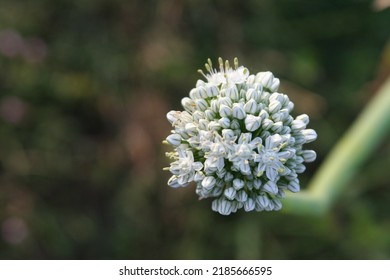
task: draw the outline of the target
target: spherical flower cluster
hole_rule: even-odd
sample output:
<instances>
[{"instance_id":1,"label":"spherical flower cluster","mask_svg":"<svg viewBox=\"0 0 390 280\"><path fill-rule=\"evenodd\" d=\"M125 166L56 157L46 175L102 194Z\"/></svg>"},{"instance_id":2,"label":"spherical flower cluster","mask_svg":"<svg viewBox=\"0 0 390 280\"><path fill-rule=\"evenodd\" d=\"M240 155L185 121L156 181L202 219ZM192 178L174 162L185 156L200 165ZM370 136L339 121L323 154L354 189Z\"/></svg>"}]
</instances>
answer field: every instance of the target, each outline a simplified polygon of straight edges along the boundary
<instances>
[{"instance_id":1,"label":"spherical flower cluster","mask_svg":"<svg viewBox=\"0 0 390 280\"><path fill-rule=\"evenodd\" d=\"M242 208L246 211L274 211L282 209L281 198L285 197L285 191L298 192L300 188L298 174L305 171L304 162L313 162L317 154L312 150L303 150L302 145L313 141L318 137L314 129L306 129L310 119L305 113L294 118L290 114L294 105L285 94L277 92L280 81L270 72L261 72L251 76L248 69L238 65L238 60L234 59L234 68L230 67L229 62L219 59L219 70L213 68L210 59L205 66L208 73L206 74L199 70L207 81L198 80L195 88L190 91L189 96L182 99L183 111L170 111L166 116L174 129L165 141L174 147L174 151L166 154L173 161L167 169L174 175L168 180L168 185L175 188L187 186L193 180L196 184L196 192L200 198L213 197L212 210L224 215L228 215Z\"/></svg>"}]
</instances>

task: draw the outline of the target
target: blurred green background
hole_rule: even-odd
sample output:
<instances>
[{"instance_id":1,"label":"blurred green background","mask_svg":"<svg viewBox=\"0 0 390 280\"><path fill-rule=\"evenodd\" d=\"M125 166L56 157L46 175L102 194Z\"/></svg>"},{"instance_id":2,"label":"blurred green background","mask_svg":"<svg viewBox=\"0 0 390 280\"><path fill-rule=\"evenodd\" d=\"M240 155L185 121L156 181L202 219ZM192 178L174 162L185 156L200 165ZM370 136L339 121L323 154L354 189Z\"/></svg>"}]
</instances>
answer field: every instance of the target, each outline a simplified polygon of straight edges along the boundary
<instances>
[{"instance_id":1,"label":"blurred green background","mask_svg":"<svg viewBox=\"0 0 390 280\"><path fill-rule=\"evenodd\" d=\"M230 60L236 57L253 72L271 70L282 82L281 91L287 93L296 106L293 114L308 113L311 117L311 125L319 134L318 140L306 146L317 151L318 158L301 177L303 189L328 153L390 74L390 2L386 0L366 1L311 0L284 1L206 1L63 0L53 1L0 0L0 259L227 259L259 257L266 259L390 259L390 181L388 174L390 163L390 146L388 135L364 164L330 212L325 217L305 217L282 213L240 213L225 217L211 211L211 200L198 201L194 187L171 189L166 185L170 173L161 171L169 163L164 154L168 150L161 143L171 129L164 115L170 110L181 110L180 101L201 77L195 70L202 68L208 57L215 61L220 56Z\"/></svg>"}]
</instances>

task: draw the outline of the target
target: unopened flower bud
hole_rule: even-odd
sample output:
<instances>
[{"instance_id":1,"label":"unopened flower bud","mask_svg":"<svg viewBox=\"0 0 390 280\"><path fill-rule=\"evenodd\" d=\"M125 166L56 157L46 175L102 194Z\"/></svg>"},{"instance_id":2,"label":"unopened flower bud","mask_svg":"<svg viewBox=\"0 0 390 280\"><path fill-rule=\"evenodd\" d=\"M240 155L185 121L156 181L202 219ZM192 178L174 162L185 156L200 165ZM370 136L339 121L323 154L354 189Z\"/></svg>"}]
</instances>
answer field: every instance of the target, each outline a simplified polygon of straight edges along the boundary
<instances>
[{"instance_id":1,"label":"unopened flower bud","mask_svg":"<svg viewBox=\"0 0 390 280\"><path fill-rule=\"evenodd\" d=\"M219 100L219 104L221 105L225 105L229 107L232 107L233 103L231 99L230 98L225 96L226 97L220 97Z\"/></svg>"},{"instance_id":2,"label":"unopened flower bud","mask_svg":"<svg viewBox=\"0 0 390 280\"><path fill-rule=\"evenodd\" d=\"M212 207L213 211L215 211L221 214L222 215L229 215L237 210L237 206L236 203L232 202L222 198L218 199L217 199L212 202Z\"/></svg>"},{"instance_id":3,"label":"unopened flower bud","mask_svg":"<svg viewBox=\"0 0 390 280\"><path fill-rule=\"evenodd\" d=\"M297 174L299 174L303 173L306 169L306 167L302 164L297 164L294 169Z\"/></svg>"},{"instance_id":4,"label":"unopened flower bud","mask_svg":"<svg viewBox=\"0 0 390 280\"><path fill-rule=\"evenodd\" d=\"M247 212L253 211L255 208L255 202L252 198L248 198L244 203L244 210Z\"/></svg>"},{"instance_id":5,"label":"unopened flower bud","mask_svg":"<svg viewBox=\"0 0 390 280\"><path fill-rule=\"evenodd\" d=\"M185 130L188 135L193 136L197 134L198 127L193 123L189 123L185 125Z\"/></svg>"},{"instance_id":6,"label":"unopened flower bud","mask_svg":"<svg viewBox=\"0 0 390 280\"><path fill-rule=\"evenodd\" d=\"M208 106L207 102L203 99L197 99L195 102L197 109L201 111L205 111L208 107Z\"/></svg>"},{"instance_id":7,"label":"unopened flower bud","mask_svg":"<svg viewBox=\"0 0 390 280\"><path fill-rule=\"evenodd\" d=\"M268 207L268 206L270 202L267 196L265 195L258 195L256 198L256 202L260 207L264 208Z\"/></svg>"},{"instance_id":8,"label":"unopened flower bud","mask_svg":"<svg viewBox=\"0 0 390 280\"><path fill-rule=\"evenodd\" d=\"M230 119L225 117L224 117L220 119L219 122L221 126L221 127L226 129L230 127Z\"/></svg>"},{"instance_id":9,"label":"unopened flower bud","mask_svg":"<svg viewBox=\"0 0 390 280\"><path fill-rule=\"evenodd\" d=\"M177 188L182 186L179 184L178 183L177 177L178 176L174 175L173 176L172 175L168 181L168 184L170 187Z\"/></svg>"},{"instance_id":10,"label":"unopened flower bud","mask_svg":"<svg viewBox=\"0 0 390 280\"><path fill-rule=\"evenodd\" d=\"M255 89L251 88L247 90L246 95L246 99L247 101L252 100L256 101L254 102L259 102L260 100L260 92Z\"/></svg>"},{"instance_id":11,"label":"unopened flower bud","mask_svg":"<svg viewBox=\"0 0 390 280\"><path fill-rule=\"evenodd\" d=\"M264 88L268 89L271 93L272 92L276 91L279 85L279 79L274 78L273 74L271 72L267 71L268 72L261 72L256 75L256 79L255 81L262 84Z\"/></svg>"},{"instance_id":12,"label":"unopened flower bud","mask_svg":"<svg viewBox=\"0 0 390 280\"><path fill-rule=\"evenodd\" d=\"M233 187L237 190L239 190L244 187L244 181L240 179L234 179L233 182Z\"/></svg>"},{"instance_id":13,"label":"unopened flower bud","mask_svg":"<svg viewBox=\"0 0 390 280\"><path fill-rule=\"evenodd\" d=\"M209 122L208 128L212 131L216 131L222 128L221 127L221 126L219 122L217 121L213 121Z\"/></svg>"},{"instance_id":14,"label":"unopened flower bud","mask_svg":"<svg viewBox=\"0 0 390 280\"><path fill-rule=\"evenodd\" d=\"M202 130L207 130L209 122L207 121L209 120L204 119L200 119L199 122L199 128Z\"/></svg>"},{"instance_id":15,"label":"unopened flower bud","mask_svg":"<svg viewBox=\"0 0 390 280\"><path fill-rule=\"evenodd\" d=\"M196 87L199 87L204 86L207 84L202 80L198 79L196 83Z\"/></svg>"},{"instance_id":16,"label":"unopened flower bud","mask_svg":"<svg viewBox=\"0 0 390 280\"><path fill-rule=\"evenodd\" d=\"M176 147L180 145L181 143L182 138L181 137L179 134L173 134L169 135L166 139L169 144Z\"/></svg>"},{"instance_id":17,"label":"unopened flower bud","mask_svg":"<svg viewBox=\"0 0 390 280\"><path fill-rule=\"evenodd\" d=\"M276 133L281 133L281 132L283 128L283 124L280 120L279 122L276 122L272 125L271 130L275 132Z\"/></svg>"},{"instance_id":18,"label":"unopened flower bud","mask_svg":"<svg viewBox=\"0 0 390 280\"><path fill-rule=\"evenodd\" d=\"M211 98L212 97L218 96L219 92L218 88L214 85L207 85L205 88L207 93L207 97Z\"/></svg>"},{"instance_id":19,"label":"unopened flower bud","mask_svg":"<svg viewBox=\"0 0 390 280\"><path fill-rule=\"evenodd\" d=\"M304 135L306 142L307 143L309 143L317 139L317 133L312 129L306 129L302 131L303 136Z\"/></svg>"},{"instance_id":20,"label":"unopened flower bud","mask_svg":"<svg viewBox=\"0 0 390 280\"><path fill-rule=\"evenodd\" d=\"M244 109L246 113L251 114L255 114L257 110L257 104L255 100L252 99L250 100L244 105Z\"/></svg>"},{"instance_id":21,"label":"unopened flower bud","mask_svg":"<svg viewBox=\"0 0 390 280\"><path fill-rule=\"evenodd\" d=\"M238 202L245 202L248 198L248 196L246 192L247 191L241 190L239 191L238 192L236 198Z\"/></svg>"},{"instance_id":22,"label":"unopened flower bud","mask_svg":"<svg viewBox=\"0 0 390 280\"><path fill-rule=\"evenodd\" d=\"M291 129L297 131L302 130L306 128L306 124L301 120L295 119L296 120L292 121L291 125Z\"/></svg>"},{"instance_id":23,"label":"unopened flower bud","mask_svg":"<svg viewBox=\"0 0 390 280\"><path fill-rule=\"evenodd\" d=\"M205 109L205 114L206 118L210 121L214 120L216 117L216 115L212 110L208 109L206 111Z\"/></svg>"},{"instance_id":24,"label":"unopened flower bud","mask_svg":"<svg viewBox=\"0 0 390 280\"><path fill-rule=\"evenodd\" d=\"M274 122L272 120L268 119L264 119L262 123L262 128L265 130L267 130L271 129L272 125L273 127Z\"/></svg>"},{"instance_id":25,"label":"unopened flower bud","mask_svg":"<svg viewBox=\"0 0 390 280\"><path fill-rule=\"evenodd\" d=\"M224 194L224 195L227 199L232 200L234 199L237 193L237 191L232 187L225 189Z\"/></svg>"},{"instance_id":26,"label":"unopened flower bud","mask_svg":"<svg viewBox=\"0 0 390 280\"><path fill-rule=\"evenodd\" d=\"M261 119L260 117L251 115L247 115L247 117L245 119L245 126L248 131L256 131L261 125Z\"/></svg>"},{"instance_id":27,"label":"unopened flower bud","mask_svg":"<svg viewBox=\"0 0 390 280\"><path fill-rule=\"evenodd\" d=\"M278 189L277 185L273 182L272 181L268 181L264 186L263 184L263 191L267 192L274 195L278 193Z\"/></svg>"},{"instance_id":28,"label":"unopened flower bud","mask_svg":"<svg viewBox=\"0 0 390 280\"><path fill-rule=\"evenodd\" d=\"M301 155L303 158L305 162L313 162L316 158L316 152L312 150L303 150L301 154Z\"/></svg>"},{"instance_id":29,"label":"unopened flower bud","mask_svg":"<svg viewBox=\"0 0 390 280\"><path fill-rule=\"evenodd\" d=\"M278 78L274 78L272 84L269 88L271 92L274 92L278 90L280 84L280 80Z\"/></svg>"},{"instance_id":30,"label":"unopened flower bud","mask_svg":"<svg viewBox=\"0 0 390 280\"><path fill-rule=\"evenodd\" d=\"M218 100L215 99L211 101L210 106L212 111L218 113L219 111L219 107L220 105Z\"/></svg>"},{"instance_id":31,"label":"unopened flower bud","mask_svg":"<svg viewBox=\"0 0 390 280\"><path fill-rule=\"evenodd\" d=\"M259 179L254 179L253 184L254 182L254 188L258 190L259 190L262 184L261 180Z\"/></svg>"},{"instance_id":32,"label":"unopened flower bud","mask_svg":"<svg viewBox=\"0 0 390 280\"><path fill-rule=\"evenodd\" d=\"M245 118L246 114L243 108L243 105L240 103L235 103L233 106L233 117L240 120Z\"/></svg>"},{"instance_id":33,"label":"unopened flower bud","mask_svg":"<svg viewBox=\"0 0 390 280\"><path fill-rule=\"evenodd\" d=\"M202 181L202 187L206 189L212 189L216 183L216 179L215 178L211 176L209 176L205 177Z\"/></svg>"},{"instance_id":34,"label":"unopened flower bud","mask_svg":"<svg viewBox=\"0 0 390 280\"><path fill-rule=\"evenodd\" d=\"M240 124L238 120L237 119L233 119L231 122L231 126L230 124L231 129L236 130L238 130L240 128Z\"/></svg>"},{"instance_id":35,"label":"unopened flower bud","mask_svg":"<svg viewBox=\"0 0 390 280\"><path fill-rule=\"evenodd\" d=\"M306 126L309 122L309 116L306 114L302 114L298 116L297 115L296 120L299 120L302 121Z\"/></svg>"},{"instance_id":36,"label":"unopened flower bud","mask_svg":"<svg viewBox=\"0 0 390 280\"><path fill-rule=\"evenodd\" d=\"M221 117L228 117L232 115L232 109L226 105L220 105L219 113Z\"/></svg>"},{"instance_id":37,"label":"unopened flower bud","mask_svg":"<svg viewBox=\"0 0 390 280\"><path fill-rule=\"evenodd\" d=\"M274 211L278 211L282 208L282 204L280 200L276 198L275 197L272 201L274 207L273 208Z\"/></svg>"},{"instance_id":38,"label":"unopened flower bud","mask_svg":"<svg viewBox=\"0 0 390 280\"><path fill-rule=\"evenodd\" d=\"M294 192L299 192L300 190L299 180L296 178L292 180L291 180L288 185L289 186L287 186L290 191L296 193Z\"/></svg>"},{"instance_id":39,"label":"unopened flower bud","mask_svg":"<svg viewBox=\"0 0 390 280\"><path fill-rule=\"evenodd\" d=\"M234 85L236 84L232 84L228 86L225 91L225 95L231 99L233 101L237 101L239 98L239 94L236 86Z\"/></svg>"},{"instance_id":40,"label":"unopened flower bud","mask_svg":"<svg viewBox=\"0 0 390 280\"><path fill-rule=\"evenodd\" d=\"M222 131L222 135L224 139L229 140L233 139L234 137L235 139L235 135L233 130L229 129L223 129Z\"/></svg>"},{"instance_id":41,"label":"unopened flower bud","mask_svg":"<svg viewBox=\"0 0 390 280\"><path fill-rule=\"evenodd\" d=\"M166 116L167 116L168 121L172 124L173 124L178 120L178 116L180 112L171 110L171 111L168 112Z\"/></svg>"},{"instance_id":42,"label":"unopened flower bud","mask_svg":"<svg viewBox=\"0 0 390 280\"><path fill-rule=\"evenodd\" d=\"M273 100L269 105L269 113L272 114L276 113L277 112L281 109L282 105L281 104L278 100Z\"/></svg>"},{"instance_id":43,"label":"unopened flower bud","mask_svg":"<svg viewBox=\"0 0 390 280\"><path fill-rule=\"evenodd\" d=\"M247 84L250 85L254 83L255 81L255 75L249 75L247 79Z\"/></svg>"},{"instance_id":44,"label":"unopened flower bud","mask_svg":"<svg viewBox=\"0 0 390 280\"><path fill-rule=\"evenodd\" d=\"M268 117L269 119L269 115L267 111L266 113L266 111L262 109L259 114L259 115L262 119L263 120L267 119Z\"/></svg>"},{"instance_id":45,"label":"unopened flower bud","mask_svg":"<svg viewBox=\"0 0 390 280\"><path fill-rule=\"evenodd\" d=\"M201 86L199 87L197 87L197 89L199 92L199 94L202 99L206 99L208 97L207 92L205 88L206 87Z\"/></svg>"}]
</instances>

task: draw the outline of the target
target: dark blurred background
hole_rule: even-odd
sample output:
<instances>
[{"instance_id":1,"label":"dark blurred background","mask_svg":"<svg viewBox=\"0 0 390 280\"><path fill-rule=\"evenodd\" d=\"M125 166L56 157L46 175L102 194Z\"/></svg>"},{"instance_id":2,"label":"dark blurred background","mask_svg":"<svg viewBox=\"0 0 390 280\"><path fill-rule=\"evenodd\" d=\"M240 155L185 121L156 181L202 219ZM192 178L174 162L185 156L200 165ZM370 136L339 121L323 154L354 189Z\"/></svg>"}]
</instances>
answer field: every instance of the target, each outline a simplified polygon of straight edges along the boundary
<instances>
[{"instance_id":1,"label":"dark blurred background","mask_svg":"<svg viewBox=\"0 0 390 280\"><path fill-rule=\"evenodd\" d=\"M160 143L169 134L170 126L164 115L170 110L181 110L180 101L201 77L197 72L209 57L215 61L220 56L230 60L236 57L253 72L271 70L282 82L281 91L287 93L296 106L293 114L308 113L311 117L310 127L318 131L319 139L306 147L317 150L318 160L310 165L301 180L304 188L332 147L344 133L390 73L390 0L364 1L340 0L254 1L210 1L56 0L0 0L0 259L230 259L255 256L267 259L390 259L390 198L388 170L390 165L390 145L388 136L364 164L330 212L324 217L305 217L282 213L240 213L225 217L211 211L211 200L198 201L193 187L172 189L165 184L170 175L161 169L169 164L164 154L169 149ZM254 245L261 254L251 254ZM249 218L253 229L247 233Z\"/></svg>"}]
</instances>

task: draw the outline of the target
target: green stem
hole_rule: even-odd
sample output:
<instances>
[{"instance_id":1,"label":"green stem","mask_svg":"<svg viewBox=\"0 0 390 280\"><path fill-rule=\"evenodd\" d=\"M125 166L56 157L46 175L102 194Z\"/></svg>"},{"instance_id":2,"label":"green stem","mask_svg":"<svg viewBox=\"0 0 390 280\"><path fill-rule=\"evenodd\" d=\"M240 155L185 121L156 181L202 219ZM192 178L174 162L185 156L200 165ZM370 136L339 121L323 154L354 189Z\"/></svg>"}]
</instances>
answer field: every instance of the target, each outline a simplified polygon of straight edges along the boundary
<instances>
[{"instance_id":1,"label":"green stem","mask_svg":"<svg viewBox=\"0 0 390 280\"><path fill-rule=\"evenodd\" d=\"M314 176L309 184L307 191L302 191L297 194L289 194L283 203L284 207L283 211L290 213L308 215L322 215L326 213L334 202L340 195L342 191L346 188L347 184L356 173L359 167L376 148L382 139L387 135L390 125L390 77L387 80L351 127L339 141L328 156Z\"/></svg>"},{"instance_id":2,"label":"green stem","mask_svg":"<svg viewBox=\"0 0 390 280\"><path fill-rule=\"evenodd\" d=\"M261 259L261 228L258 221L257 216L252 215L249 213L245 213L245 216L237 222L236 227L236 247L237 253L236 258L240 260L257 259Z\"/></svg>"}]
</instances>

